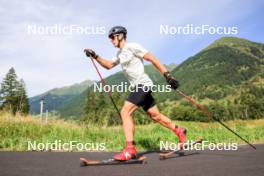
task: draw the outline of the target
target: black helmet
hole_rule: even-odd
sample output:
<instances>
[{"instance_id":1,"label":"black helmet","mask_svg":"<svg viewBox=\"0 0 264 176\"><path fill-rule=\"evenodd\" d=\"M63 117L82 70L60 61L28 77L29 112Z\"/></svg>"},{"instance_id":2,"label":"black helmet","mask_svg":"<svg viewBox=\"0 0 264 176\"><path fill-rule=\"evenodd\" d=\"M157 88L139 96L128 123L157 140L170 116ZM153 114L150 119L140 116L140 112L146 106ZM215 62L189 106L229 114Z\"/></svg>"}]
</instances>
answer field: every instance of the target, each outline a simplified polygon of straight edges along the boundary
<instances>
[{"instance_id":1,"label":"black helmet","mask_svg":"<svg viewBox=\"0 0 264 176\"><path fill-rule=\"evenodd\" d=\"M108 36L109 38L114 35L117 34L123 33L126 38L127 31L125 27L121 26L115 26L111 28L108 34Z\"/></svg>"}]
</instances>

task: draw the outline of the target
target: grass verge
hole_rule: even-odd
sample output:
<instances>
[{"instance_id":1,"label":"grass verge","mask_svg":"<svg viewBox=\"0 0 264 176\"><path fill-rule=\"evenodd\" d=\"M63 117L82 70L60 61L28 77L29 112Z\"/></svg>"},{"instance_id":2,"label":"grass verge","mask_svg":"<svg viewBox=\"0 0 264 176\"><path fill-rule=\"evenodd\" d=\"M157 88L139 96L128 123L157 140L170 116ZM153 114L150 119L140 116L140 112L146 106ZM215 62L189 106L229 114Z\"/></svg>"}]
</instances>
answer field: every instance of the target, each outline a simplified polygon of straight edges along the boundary
<instances>
[{"instance_id":1,"label":"grass verge","mask_svg":"<svg viewBox=\"0 0 264 176\"><path fill-rule=\"evenodd\" d=\"M50 119L47 124L39 118L34 116L13 116L8 113L0 112L0 150L21 151L28 151L28 141L39 143L52 143L57 140L63 143L68 143L71 141L75 141L82 144L89 143L88 147L92 150L98 149L97 143L105 143L105 147L107 151L114 151L121 150L124 146L124 134L121 126L109 127L102 127L91 124L79 124L74 121L69 121ZM221 126L217 123L186 122L179 121L175 122L180 126L185 126L188 130L187 138L193 140L198 137L202 137L203 139L212 143L224 143L235 142L240 144L244 144L241 140ZM140 125L136 126L135 140L138 150L147 150L159 148L160 141L166 141L176 143L178 138L169 130L155 123L147 125ZM264 143L264 119L258 120L238 120L225 122L228 126L237 132L246 139L253 143Z\"/></svg>"}]
</instances>

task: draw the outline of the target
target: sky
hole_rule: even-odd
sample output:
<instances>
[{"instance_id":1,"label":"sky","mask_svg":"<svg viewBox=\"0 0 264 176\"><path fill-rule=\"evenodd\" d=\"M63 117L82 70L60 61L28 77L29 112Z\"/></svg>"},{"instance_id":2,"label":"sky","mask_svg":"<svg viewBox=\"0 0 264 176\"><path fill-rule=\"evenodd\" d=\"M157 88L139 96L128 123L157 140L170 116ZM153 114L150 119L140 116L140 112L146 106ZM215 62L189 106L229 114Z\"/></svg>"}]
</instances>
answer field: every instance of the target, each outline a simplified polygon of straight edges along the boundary
<instances>
[{"instance_id":1,"label":"sky","mask_svg":"<svg viewBox=\"0 0 264 176\"><path fill-rule=\"evenodd\" d=\"M26 84L27 92L30 97L37 95L56 87L60 87L81 82L87 79L94 80L99 79L89 59L84 56L83 48L93 48L102 58L110 59L116 54L117 50L112 45L107 37L107 33L112 26L118 25L122 25L126 27L128 31L128 42L137 42L154 54L162 63L167 64L173 63L180 64L189 57L194 55L217 39L226 36L231 36L244 38L252 41L264 43L264 10L264 1L258 0L223 0L219 1L205 0L185 0L187 1L171 0L153 1L147 0L143 1L139 0L129 1L120 0L102 1L60 0L56 1L48 0L37 1L29 0L0 0L0 82L11 67L14 67L19 78L23 78ZM191 33L187 34L171 32L166 34L160 30L161 26L167 26L172 31L181 27L185 27L190 24L195 27L205 25L212 27L237 28L236 33L221 34L217 33L211 34L207 32L203 34L197 34ZM56 26L65 27L87 29L86 33L79 33L74 30L70 33L61 33L54 29ZM103 76L105 77L121 70L120 66L110 70L106 70L101 67L99 68ZM35 26L39 30L36 33L32 32ZM50 29L53 28L53 32Z\"/></svg>"}]
</instances>

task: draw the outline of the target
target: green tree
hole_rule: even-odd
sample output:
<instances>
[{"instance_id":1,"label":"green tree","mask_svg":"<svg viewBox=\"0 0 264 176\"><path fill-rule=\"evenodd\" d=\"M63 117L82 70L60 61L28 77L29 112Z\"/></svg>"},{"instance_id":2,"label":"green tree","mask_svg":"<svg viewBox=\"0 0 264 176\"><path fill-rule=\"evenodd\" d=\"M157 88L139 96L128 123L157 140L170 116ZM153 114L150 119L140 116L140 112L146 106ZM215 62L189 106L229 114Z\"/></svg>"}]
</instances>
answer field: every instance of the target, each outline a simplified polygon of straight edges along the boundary
<instances>
[{"instance_id":1,"label":"green tree","mask_svg":"<svg viewBox=\"0 0 264 176\"><path fill-rule=\"evenodd\" d=\"M17 111L22 113L24 114L28 114L29 112L29 107L30 109L29 102L29 101L26 90L26 86L24 81L22 78L18 83L17 87L17 91L15 97L16 95L17 105Z\"/></svg>"},{"instance_id":2,"label":"green tree","mask_svg":"<svg viewBox=\"0 0 264 176\"><path fill-rule=\"evenodd\" d=\"M14 113L16 112L16 95L15 97L17 90L18 83L17 78L17 76L15 72L14 68L11 68L6 75L1 84L1 109L3 109L11 112Z\"/></svg>"},{"instance_id":3,"label":"green tree","mask_svg":"<svg viewBox=\"0 0 264 176\"><path fill-rule=\"evenodd\" d=\"M25 88L25 84L23 80L19 81L17 80L17 76L15 72L15 69L12 67L8 72L4 78L2 84L1 82L0 99L0 109L9 111L13 113L14 114L17 112L25 113L25 114L29 112L29 104L27 94Z\"/></svg>"},{"instance_id":4,"label":"green tree","mask_svg":"<svg viewBox=\"0 0 264 176\"><path fill-rule=\"evenodd\" d=\"M109 102L110 103L107 103L104 107L104 109L106 113L103 113L108 115L105 117L107 120L107 125L110 126L121 124L121 120L119 115L114 106L110 101L108 97L107 98ZM117 92L112 92L111 94L114 101L116 105L118 110L119 110L120 112L121 108L123 101L123 97Z\"/></svg>"},{"instance_id":5,"label":"green tree","mask_svg":"<svg viewBox=\"0 0 264 176\"><path fill-rule=\"evenodd\" d=\"M247 91L242 92L239 98L240 103L241 105L241 109L243 113L243 115L247 120L247 118L256 119L262 118L264 115L264 103L263 105L264 99L264 89L263 87L259 87L252 85L248 85L248 87L249 87Z\"/></svg>"},{"instance_id":6,"label":"green tree","mask_svg":"<svg viewBox=\"0 0 264 176\"><path fill-rule=\"evenodd\" d=\"M85 111L85 115L82 120L86 122L95 122L97 113L96 104L96 96L94 92L92 90L88 89L86 99Z\"/></svg>"}]
</instances>

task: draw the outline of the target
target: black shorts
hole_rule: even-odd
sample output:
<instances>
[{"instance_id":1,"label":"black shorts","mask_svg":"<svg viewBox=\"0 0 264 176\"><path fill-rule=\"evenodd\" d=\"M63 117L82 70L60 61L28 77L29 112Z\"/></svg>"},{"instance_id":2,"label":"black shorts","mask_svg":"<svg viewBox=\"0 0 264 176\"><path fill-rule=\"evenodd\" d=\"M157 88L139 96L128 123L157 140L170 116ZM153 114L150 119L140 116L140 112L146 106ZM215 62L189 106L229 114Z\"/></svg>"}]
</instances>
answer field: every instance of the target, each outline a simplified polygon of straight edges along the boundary
<instances>
[{"instance_id":1,"label":"black shorts","mask_svg":"<svg viewBox=\"0 0 264 176\"><path fill-rule=\"evenodd\" d=\"M146 91L146 89L145 88L145 92L143 87L138 87L138 88L133 91L135 92L131 92L128 97L127 100L128 101L138 106L143 108L146 111L150 108L156 105L155 101L152 95L151 94L152 92L149 87L148 89L150 89Z\"/></svg>"}]
</instances>

